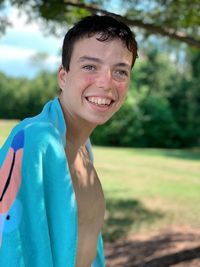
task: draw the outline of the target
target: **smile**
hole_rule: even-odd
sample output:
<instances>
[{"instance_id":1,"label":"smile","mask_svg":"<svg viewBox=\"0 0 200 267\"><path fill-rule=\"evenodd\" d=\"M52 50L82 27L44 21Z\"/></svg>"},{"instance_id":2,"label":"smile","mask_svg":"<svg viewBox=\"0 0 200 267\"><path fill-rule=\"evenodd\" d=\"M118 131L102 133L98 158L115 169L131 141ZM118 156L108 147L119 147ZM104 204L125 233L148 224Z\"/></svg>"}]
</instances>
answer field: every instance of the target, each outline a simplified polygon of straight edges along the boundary
<instances>
[{"instance_id":1,"label":"smile","mask_svg":"<svg viewBox=\"0 0 200 267\"><path fill-rule=\"evenodd\" d=\"M89 102L98 106L109 106L113 101L112 99L103 97L97 97L91 96L93 97L88 97L86 98L88 102Z\"/></svg>"}]
</instances>

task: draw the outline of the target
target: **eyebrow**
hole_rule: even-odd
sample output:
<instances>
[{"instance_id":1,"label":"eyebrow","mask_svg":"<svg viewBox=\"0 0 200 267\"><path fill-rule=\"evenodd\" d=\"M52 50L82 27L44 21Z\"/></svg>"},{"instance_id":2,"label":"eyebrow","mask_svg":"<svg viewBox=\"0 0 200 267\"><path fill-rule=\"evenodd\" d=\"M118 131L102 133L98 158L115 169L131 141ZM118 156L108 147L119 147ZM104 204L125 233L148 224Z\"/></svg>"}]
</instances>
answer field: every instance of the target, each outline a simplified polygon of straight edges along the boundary
<instances>
[{"instance_id":1,"label":"eyebrow","mask_svg":"<svg viewBox=\"0 0 200 267\"><path fill-rule=\"evenodd\" d=\"M81 56L78 60L78 62L91 61L103 64L103 61L99 58L87 56ZM115 65L121 67L125 67L129 69L131 69L131 66L129 64L122 62L118 62L120 63L116 63Z\"/></svg>"},{"instance_id":2,"label":"eyebrow","mask_svg":"<svg viewBox=\"0 0 200 267\"><path fill-rule=\"evenodd\" d=\"M116 66L123 67L127 67L125 68L131 69L131 65L127 64L128 63L120 62L122 63L117 63Z\"/></svg>"},{"instance_id":3,"label":"eyebrow","mask_svg":"<svg viewBox=\"0 0 200 267\"><path fill-rule=\"evenodd\" d=\"M100 63L104 63L103 62L101 59L94 57L86 56L81 56L78 60L78 62L88 61L87 60L96 62Z\"/></svg>"}]
</instances>

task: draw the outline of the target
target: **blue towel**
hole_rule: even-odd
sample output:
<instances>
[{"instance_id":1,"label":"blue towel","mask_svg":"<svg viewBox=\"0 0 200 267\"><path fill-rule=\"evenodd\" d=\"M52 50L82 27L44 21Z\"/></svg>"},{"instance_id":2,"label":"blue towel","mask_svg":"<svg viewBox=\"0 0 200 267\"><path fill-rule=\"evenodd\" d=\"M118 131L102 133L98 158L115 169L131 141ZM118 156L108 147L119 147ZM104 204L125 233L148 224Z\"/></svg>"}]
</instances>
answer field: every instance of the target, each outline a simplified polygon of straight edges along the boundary
<instances>
[{"instance_id":1,"label":"blue towel","mask_svg":"<svg viewBox=\"0 0 200 267\"><path fill-rule=\"evenodd\" d=\"M75 267L77 241L77 205L72 182L64 148L66 143L66 126L62 110L58 98L47 103L40 114L34 117L26 119L19 123L12 131L0 151L0 267ZM98 241L96 258L91 267L104 267L105 263L102 238L100 233ZM87 146L91 155L91 146L88 140Z\"/></svg>"}]
</instances>

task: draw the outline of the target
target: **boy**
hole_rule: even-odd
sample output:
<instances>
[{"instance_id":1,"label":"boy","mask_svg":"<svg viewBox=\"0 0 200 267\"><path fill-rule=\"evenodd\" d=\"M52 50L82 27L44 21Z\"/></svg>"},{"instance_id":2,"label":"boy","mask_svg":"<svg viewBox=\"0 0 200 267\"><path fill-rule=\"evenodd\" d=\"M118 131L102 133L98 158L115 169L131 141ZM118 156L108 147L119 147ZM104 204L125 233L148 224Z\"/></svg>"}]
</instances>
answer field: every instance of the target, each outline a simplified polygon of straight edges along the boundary
<instances>
[{"instance_id":1,"label":"boy","mask_svg":"<svg viewBox=\"0 0 200 267\"><path fill-rule=\"evenodd\" d=\"M133 34L127 26L111 17L94 15L85 18L77 23L66 35L63 43L62 64L58 72L58 82L60 89L59 97L47 103L41 113L36 117L25 119L14 128L0 152L0 266L23 267L21 266L33 267L101 267L105 266L101 232L104 216L105 206L103 194L99 179L92 163L91 146L89 140L90 135L97 125L105 123L121 106L127 93L131 70L134 64L137 54L137 44Z\"/></svg>"}]
</instances>

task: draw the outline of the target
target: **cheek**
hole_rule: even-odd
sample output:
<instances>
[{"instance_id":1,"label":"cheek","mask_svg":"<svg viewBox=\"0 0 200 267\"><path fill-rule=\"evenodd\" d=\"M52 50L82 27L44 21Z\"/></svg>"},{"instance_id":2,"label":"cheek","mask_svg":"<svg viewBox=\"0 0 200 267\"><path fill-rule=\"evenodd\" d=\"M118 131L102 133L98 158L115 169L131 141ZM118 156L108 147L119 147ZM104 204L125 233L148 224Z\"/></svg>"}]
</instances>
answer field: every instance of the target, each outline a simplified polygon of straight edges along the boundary
<instances>
[{"instance_id":1,"label":"cheek","mask_svg":"<svg viewBox=\"0 0 200 267\"><path fill-rule=\"evenodd\" d=\"M95 83L96 79L96 77L94 76L87 76L83 78L85 79L84 80L86 84L91 84Z\"/></svg>"},{"instance_id":2,"label":"cheek","mask_svg":"<svg viewBox=\"0 0 200 267\"><path fill-rule=\"evenodd\" d=\"M119 85L118 83L117 90L118 90L119 98L124 99L126 97L128 89L128 84L126 83L120 83Z\"/></svg>"}]
</instances>

